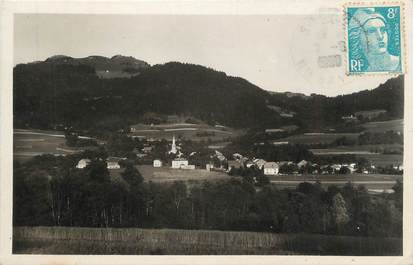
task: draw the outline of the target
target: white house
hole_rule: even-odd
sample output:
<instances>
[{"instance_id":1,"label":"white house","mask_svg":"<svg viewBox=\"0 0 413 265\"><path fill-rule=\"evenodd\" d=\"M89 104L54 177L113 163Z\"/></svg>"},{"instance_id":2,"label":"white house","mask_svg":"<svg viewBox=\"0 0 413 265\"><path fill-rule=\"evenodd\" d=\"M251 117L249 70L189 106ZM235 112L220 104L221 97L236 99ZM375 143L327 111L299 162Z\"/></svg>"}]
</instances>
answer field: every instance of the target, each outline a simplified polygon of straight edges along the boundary
<instances>
[{"instance_id":1,"label":"white house","mask_svg":"<svg viewBox=\"0 0 413 265\"><path fill-rule=\"evenodd\" d=\"M334 164L330 166L332 167L331 168L336 172L340 171L340 170L342 166L343 165L338 164Z\"/></svg>"},{"instance_id":2,"label":"white house","mask_svg":"<svg viewBox=\"0 0 413 265\"><path fill-rule=\"evenodd\" d=\"M151 153L153 149L153 147L151 146L145 146L142 148L142 152L146 154Z\"/></svg>"},{"instance_id":3,"label":"white house","mask_svg":"<svg viewBox=\"0 0 413 265\"><path fill-rule=\"evenodd\" d=\"M261 170L265 164L266 162L265 160L261 159L255 159L253 160L254 164L258 167L257 168Z\"/></svg>"},{"instance_id":4,"label":"white house","mask_svg":"<svg viewBox=\"0 0 413 265\"><path fill-rule=\"evenodd\" d=\"M107 168L110 169L120 169L120 166L119 161L123 159L122 158L114 157L108 157L106 160L107 164Z\"/></svg>"},{"instance_id":5,"label":"white house","mask_svg":"<svg viewBox=\"0 0 413 265\"><path fill-rule=\"evenodd\" d=\"M91 162L91 160L89 159L81 159L76 166L76 168L82 169L89 165Z\"/></svg>"},{"instance_id":6,"label":"white house","mask_svg":"<svg viewBox=\"0 0 413 265\"><path fill-rule=\"evenodd\" d=\"M403 164L401 164L393 166L393 169L400 171L403 171Z\"/></svg>"},{"instance_id":7,"label":"white house","mask_svg":"<svg viewBox=\"0 0 413 265\"><path fill-rule=\"evenodd\" d=\"M297 162L297 166L300 168L305 167L309 162L305 160L301 160L298 164Z\"/></svg>"},{"instance_id":8,"label":"white house","mask_svg":"<svg viewBox=\"0 0 413 265\"><path fill-rule=\"evenodd\" d=\"M184 158L174 158L176 159L172 160L172 168L176 169L180 169L183 166L188 166L188 160Z\"/></svg>"},{"instance_id":9,"label":"white house","mask_svg":"<svg viewBox=\"0 0 413 265\"><path fill-rule=\"evenodd\" d=\"M266 162L263 167L264 169L264 175L277 175L279 172L279 164L275 162Z\"/></svg>"},{"instance_id":10,"label":"white house","mask_svg":"<svg viewBox=\"0 0 413 265\"><path fill-rule=\"evenodd\" d=\"M156 168L162 167L162 161L158 159L155 159L153 162L153 167L158 167Z\"/></svg>"},{"instance_id":11,"label":"white house","mask_svg":"<svg viewBox=\"0 0 413 265\"><path fill-rule=\"evenodd\" d=\"M356 172L357 168L356 170L356 163L350 163L347 168L351 171L349 172L352 173Z\"/></svg>"},{"instance_id":12,"label":"white house","mask_svg":"<svg viewBox=\"0 0 413 265\"><path fill-rule=\"evenodd\" d=\"M215 155L218 159L220 162L221 160L221 162L226 160L225 156L220 152L216 150L215 151Z\"/></svg>"}]
</instances>

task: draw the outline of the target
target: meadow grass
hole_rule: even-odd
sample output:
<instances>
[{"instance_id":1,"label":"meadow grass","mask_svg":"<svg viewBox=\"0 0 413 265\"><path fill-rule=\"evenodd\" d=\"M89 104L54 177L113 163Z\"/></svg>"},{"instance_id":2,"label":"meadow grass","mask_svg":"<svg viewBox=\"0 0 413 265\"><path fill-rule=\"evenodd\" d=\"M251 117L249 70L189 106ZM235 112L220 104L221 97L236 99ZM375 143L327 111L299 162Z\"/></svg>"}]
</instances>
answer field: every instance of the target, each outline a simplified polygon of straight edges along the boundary
<instances>
[{"instance_id":1,"label":"meadow grass","mask_svg":"<svg viewBox=\"0 0 413 265\"><path fill-rule=\"evenodd\" d=\"M14 227L13 234L13 253L18 254L26 253L37 254L102 254L145 255L272 255L402 255L402 238L390 238L335 236L331 236L312 234L285 234L204 230L154 229L124 228L90 228L68 227Z\"/></svg>"}]
</instances>

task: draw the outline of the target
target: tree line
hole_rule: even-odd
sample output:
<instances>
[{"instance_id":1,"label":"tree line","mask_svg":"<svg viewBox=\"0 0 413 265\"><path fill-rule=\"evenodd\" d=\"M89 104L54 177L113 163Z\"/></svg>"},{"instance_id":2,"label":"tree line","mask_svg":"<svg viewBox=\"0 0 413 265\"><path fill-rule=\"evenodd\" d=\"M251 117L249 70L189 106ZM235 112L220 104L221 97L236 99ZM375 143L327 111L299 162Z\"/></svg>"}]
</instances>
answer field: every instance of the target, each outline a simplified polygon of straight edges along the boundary
<instances>
[{"instance_id":1,"label":"tree line","mask_svg":"<svg viewBox=\"0 0 413 265\"><path fill-rule=\"evenodd\" d=\"M127 227L199 229L235 230L250 231L269 231L279 233L314 233L365 236L393 236L400 237L402 233L402 183L396 183L393 194L370 195L363 186L355 187L350 183L341 188L330 186L326 189L319 184L301 183L294 189L280 189L268 183L262 183L257 187L251 177L231 177L223 181L156 183L144 181L141 175L134 166L128 164L119 176L111 176L106 168L106 163L98 155L93 159L91 164L83 169L76 169L77 156L58 157L43 155L23 164L14 163L14 199L13 224L19 226Z\"/></svg>"}]
</instances>

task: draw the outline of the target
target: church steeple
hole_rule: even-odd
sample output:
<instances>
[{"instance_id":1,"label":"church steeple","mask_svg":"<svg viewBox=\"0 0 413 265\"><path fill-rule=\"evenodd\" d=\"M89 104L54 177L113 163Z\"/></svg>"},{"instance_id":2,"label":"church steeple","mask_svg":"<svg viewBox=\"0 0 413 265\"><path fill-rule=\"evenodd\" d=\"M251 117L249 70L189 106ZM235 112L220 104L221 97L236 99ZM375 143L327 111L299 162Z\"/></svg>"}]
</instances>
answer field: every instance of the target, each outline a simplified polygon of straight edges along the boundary
<instances>
[{"instance_id":1,"label":"church steeple","mask_svg":"<svg viewBox=\"0 0 413 265\"><path fill-rule=\"evenodd\" d=\"M171 149L169 153L176 154L177 152L175 138L175 137L173 134L172 145Z\"/></svg>"}]
</instances>

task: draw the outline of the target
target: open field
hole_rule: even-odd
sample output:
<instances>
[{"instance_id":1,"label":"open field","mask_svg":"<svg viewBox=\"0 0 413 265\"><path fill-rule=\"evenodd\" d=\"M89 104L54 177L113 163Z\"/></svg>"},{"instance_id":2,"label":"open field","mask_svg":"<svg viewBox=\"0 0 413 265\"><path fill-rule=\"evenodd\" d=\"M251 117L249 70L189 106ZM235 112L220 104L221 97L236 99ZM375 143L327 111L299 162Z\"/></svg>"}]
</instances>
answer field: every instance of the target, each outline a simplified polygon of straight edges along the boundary
<instances>
[{"instance_id":1,"label":"open field","mask_svg":"<svg viewBox=\"0 0 413 265\"><path fill-rule=\"evenodd\" d=\"M188 170L178 169L174 169L167 167L155 168L150 165L138 165L137 168L144 178L146 182L147 181L161 182L170 181L185 180L183 181L192 180L208 180L227 179L230 177L226 173L213 171L209 171L202 169Z\"/></svg>"},{"instance_id":2,"label":"open field","mask_svg":"<svg viewBox=\"0 0 413 265\"><path fill-rule=\"evenodd\" d=\"M294 135L284 138L280 139L274 142L287 142L291 144L328 144L333 142L337 139L343 137L345 137L349 139L357 139L359 135L359 133L306 133L304 134Z\"/></svg>"},{"instance_id":3,"label":"open field","mask_svg":"<svg viewBox=\"0 0 413 265\"><path fill-rule=\"evenodd\" d=\"M384 167L391 165L398 165L403 164L403 154L387 154L379 153L385 150L395 150L402 153L403 151L403 146L396 144L389 144L387 145L367 145L347 146L343 146L335 148L321 149L309 149L313 154L318 156L335 155L354 155L357 157L362 157L368 160L372 163L377 166Z\"/></svg>"},{"instance_id":4,"label":"open field","mask_svg":"<svg viewBox=\"0 0 413 265\"><path fill-rule=\"evenodd\" d=\"M187 169L173 169L167 166L159 168L155 168L150 165L138 165L136 167L143 177L145 181L162 182L185 181L194 181L213 180L217 180L228 179L230 178L227 174L223 172L213 171L209 171L202 169L197 169L193 170ZM119 179L124 169L110 169L109 171L111 175L113 180Z\"/></svg>"},{"instance_id":5,"label":"open field","mask_svg":"<svg viewBox=\"0 0 413 265\"><path fill-rule=\"evenodd\" d=\"M151 126L142 124L134 125L131 131L130 135L136 137L141 137L159 139L172 139L173 136L177 137L181 137L185 139L190 139L194 141L206 141L221 142L225 141L229 138L237 136L242 132L232 130L231 128L225 127L215 127L204 124L178 123L174 123L172 124L165 124L155 125Z\"/></svg>"},{"instance_id":6,"label":"open field","mask_svg":"<svg viewBox=\"0 0 413 265\"><path fill-rule=\"evenodd\" d=\"M382 153L387 150L393 150L401 152L403 151L403 145L399 144L379 144L375 145L354 145L338 146L334 148L314 149L310 149L311 152L316 155L327 155L348 154L369 154Z\"/></svg>"},{"instance_id":7,"label":"open field","mask_svg":"<svg viewBox=\"0 0 413 265\"><path fill-rule=\"evenodd\" d=\"M313 184L320 180L323 187L327 187L331 185L335 185L342 188L346 183L351 182L354 186L363 185L369 190L375 191L380 190L390 191L393 186L395 185L397 180L403 181L403 176L395 175L373 174L348 174L346 175L283 175L273 176L269 177L272 184L275 184L279 189L288 188L295 188L299 184L303 182L308 182Z\"/></svg>"},{"instance_id":8,"label":"open field","mask_svg":"<svg viewBox=\"0 0 413 265\"><path fill-rule=\"evenodd\" d=\"M305 134L294 135L284 138L278 140L275 142L288 142L294 144L319 144L321 143L326 144L334 142L337 138L344 137L355 140L359 137L359 133L303 133ZM375 122L369 122L362 125L367 132L383 132L391 130L398 132L403 132L403 119L394 120Z\"/></svg>"},{"instance_id":9,"label":"open field","mask_svg":"<svg viewBox=\"0 0 413 265\"><path fill-rule=\"evenodd\" d=\"M77 151L76 149L67 147L65 144L64 132L54 131L26 130L15 129L13 135L13 152L14 158L18 161L25 161L35 156L45 154L64 155L73 153Z\"/></svg>"},{"instance_id":10,"label":"open field","mask_svg":"<svg viewBox=\"0 0 413 265\"><path fill-rule=\"evenodd\" d=\"M152 229L126 228L93 228L59 227L13 227L13 254L121 254L188 255L294 255L402 255L402 238L387 238L336 236L330 236L314 234L285 234L204 230Z\"/></svg>"},{"instance_id":11,"label":"open field","mask_svg":"<svg viewBox=\"0 0 413 265\"><path fill-rule=\"evenodd\" d=\"M365 124L361 125L367 130L365 131L374 132L383 132L391 130L398 132L403 132L403 127L404 122L403 119L396 119L398 120L394 120L375 122L369 122Z\"/></svg>"},{"instance_id":12,"label":"open field","mask_svg":"<svg viewBox=\"0 0 413 265\"><path fill-rule=\"evenodd\" d=\"M358 150L342 149L336 148L334 149L311 149L310 151L315 155L323 156L324 155L343 155L345 154L354 155L357 157L362 157L368 160L376 166L384 167L392 165L399 165L403 164L403 154L383 154L371 152L370 151Z\"/></svg>"},{"instance_id":13,"label":"open field","mask_svg":"<svg viewBox=\"0 0 413 265\"><path fill-rule=\"evenodd\" d=\"M403 176L397 175L371 174L349 174L345 175L285 175L269 176L270 182L281 189L286 188L295 188L299 183L306 182L315 183L316 181L320 181L323 187L334 185L341 187L350 181L356 186L363 185L370 190L390 190L395 185L397 180L403 181ZM186 170L172 169L168 167L155 168L150 165L138 165L137 168L144 178L145 181L161 182L182 181L187 181L194 182L208 180L212 181L228 179L232 177L223 172L209 171L199 169L193 170ZM109 171L114 180L119 178L123 169L113 169Z\"/></svg>"},{"instance_id":14,"label":"open field","mask_svg":"<svg viewBox=\"0 0 413 265\"><path fill-rule=\"evenodd\" d=\"M386 167L384 166L395 165L399 165L403 164L403 155L395 154L378 154L380 155L374 154L364 154L362 155L357 155L355 156L363 157L367 159L372 163L377 166Z\"/></svg>"}]
</instances>

